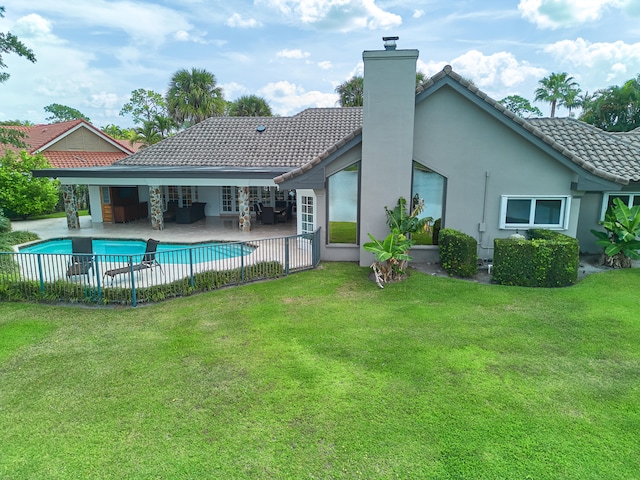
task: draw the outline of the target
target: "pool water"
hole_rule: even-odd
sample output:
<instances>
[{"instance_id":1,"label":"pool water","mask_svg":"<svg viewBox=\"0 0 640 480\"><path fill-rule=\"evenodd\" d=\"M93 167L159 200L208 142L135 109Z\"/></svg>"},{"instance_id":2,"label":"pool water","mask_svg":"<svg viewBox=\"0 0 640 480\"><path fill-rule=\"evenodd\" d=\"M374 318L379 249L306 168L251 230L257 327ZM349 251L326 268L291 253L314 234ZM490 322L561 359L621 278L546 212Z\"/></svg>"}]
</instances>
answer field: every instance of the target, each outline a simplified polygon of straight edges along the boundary
<instances>
[{"instance_id":1,"label":"pool water","mask_svg":"<svg viewBox=\"0 0 640 480\"><path fill-rule=\"evenodd\" d=\"M254 251L253 247L237 243L221 243L213 242L193 244L177 244L160 242L157 247L156 259L161 263L170 264L183 264L198 263L238 257L248 255ZM93 254L104 255L100 261L118 261L121 256L135 256L134 260L141 260L146 248L146 242L137 240L99 239L93 239ZM20 249L20 253L65 254L72 254L71 239L55 239L34 244Z\"/></svg>"}]
</instances>

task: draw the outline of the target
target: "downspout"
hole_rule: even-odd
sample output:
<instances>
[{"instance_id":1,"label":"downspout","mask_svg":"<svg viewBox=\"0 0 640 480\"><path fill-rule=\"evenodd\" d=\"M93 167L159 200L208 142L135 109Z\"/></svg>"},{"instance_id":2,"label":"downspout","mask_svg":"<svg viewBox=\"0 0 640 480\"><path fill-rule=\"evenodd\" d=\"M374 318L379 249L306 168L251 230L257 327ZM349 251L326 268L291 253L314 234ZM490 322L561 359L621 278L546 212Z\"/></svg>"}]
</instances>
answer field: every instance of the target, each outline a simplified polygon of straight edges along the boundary
<instances>
[{"instance_id":1,"label":"downspout","mask_svg":"<svg viewBox=\"0 0 640 480\"><path fill-rule=\"evenodd\" d=\"M486 230L486 217L488 198L488 183L490 175L490 171L485 171L484 188L484 194L482 215L482 219L479 225L479 245L480 249L489 252L492 248L488 246L483 245L483 235ZM485 256L484 260L488 259L491 256Z\"/></svg>"}]
</instances>

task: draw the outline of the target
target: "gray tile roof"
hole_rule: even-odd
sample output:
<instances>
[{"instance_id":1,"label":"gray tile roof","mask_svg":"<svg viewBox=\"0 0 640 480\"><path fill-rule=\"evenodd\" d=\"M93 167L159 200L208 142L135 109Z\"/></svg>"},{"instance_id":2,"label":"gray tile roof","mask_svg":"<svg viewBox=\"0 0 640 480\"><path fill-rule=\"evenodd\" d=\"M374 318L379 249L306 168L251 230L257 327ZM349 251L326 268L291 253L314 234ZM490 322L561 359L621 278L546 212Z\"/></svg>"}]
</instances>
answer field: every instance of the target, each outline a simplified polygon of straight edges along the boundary
<instances>
[{"instance_id":1,"label":"gray tile roof","mask_svg":"<svg viewBox=\"0 0 640 480\"><path fill-rule=\"evenodd\" d=\"M316 108L305 110L291 117L212 117L172 137L138 152L117 163L117 165L146 166L235 167L276 167L288 170L300 167L360 128L362 124L362 108ZM261 132L257 131L258 126L267 127Z\"/></svg>"},{"instance_id":2,"label":"gray tile roof","mask_svg":"<svg viewBox=\"0 0 640 480\"><path fill-rule=\"evenodd\" d=\"M277 184L300 175L318 164L362 133L362 108L315 108L305 110L292 117L213 117L155 145L142 150L118 162L119 166L176 167L198 167L241 168L256 167L282 169L283 173L274 179ZM523 128L577 165L596 176L621 184L640 180L640 129L625 133L608 133L577 120L564 118L524 119L518 117L452 70L450 66L446 66L443 70L426 81L415 90L417 95L432 88L447 77L472 93L475 97ZM257 126L265 126L264 131L258 132Z\"/></svg>"},{"instance_id":3,"label":"gray tile roof","mask_svg":"<svg viewBox=\"0 0 640 480\"><path fill-rule=\"evenodd\" d=\"M636 136L630 132L626 134L618 134L607 132L586 123L570 118L541 118L527 120L543 133L584 161L596 167L597 169L635 181L640 180L640 137L633 141Z\"/></svg>"}]
</instances>

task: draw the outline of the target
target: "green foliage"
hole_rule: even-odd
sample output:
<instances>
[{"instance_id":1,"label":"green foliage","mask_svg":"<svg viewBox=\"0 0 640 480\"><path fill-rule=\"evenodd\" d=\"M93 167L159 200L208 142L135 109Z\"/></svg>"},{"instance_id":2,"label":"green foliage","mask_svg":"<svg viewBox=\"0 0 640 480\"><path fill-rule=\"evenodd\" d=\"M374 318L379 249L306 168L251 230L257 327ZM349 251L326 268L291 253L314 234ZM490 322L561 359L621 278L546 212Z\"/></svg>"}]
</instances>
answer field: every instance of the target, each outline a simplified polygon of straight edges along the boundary
<instances>
[{"instance_id":1,"label":"green foliage","mask_svg":"<svg viewBox=\"0 0 640 480\"><path fill-rule=\"evenodd\" d=\"M605 220L599 223L605 228L606 232L590 230L597 237L596 244L604 248L604 252L606 256L606 263L613 267L631 267L631 260L640 260L640 254L638 251L640 248L640 240L637 239L640 235L640 205L634 206L630 208L619 198L614 198L613 205L609 207L605 215Z\"/></svg>"},{"instance_id":2,"label":"green foliage","mask_svg":"<svg viewBox=\"0 0 640 480\"><path fill-rule=\"evenodd\" d=\"M405 198L401 197L397 200L397 204L392 211L385 206L385 211L388 225L391 231L397 230L400 234L407 235L414 233L423 232L427 229L428 225L433 219L430 217L420 218L419 215L424 209L424 199L418 199L412 207L412 211L408 211L407 206L407 202Z\"/></svg>"},{"instance_id":3,"label":"green foliage","mask_svg":"<svg viewBox=\"0 0 640 480\"><path fill-rule=\"evenodd\" d=\"M83 114L78 110L74 108L67 106L55 103L49 105L44 107L45 112L52 114L45 119L51 123L55 123L69 121L80 119L90 122L90 118Z\"/></svg>"},{"instance_id":4,"label":"green foliage","mask_svg":"<svg viewBox=\"0 0 640 480\"><path fill-rule=\"evenodd\" d=\"M24 150L19 154L7 150L5 157L0 158L0 203L5 209L25 218L30 215L37 215L53 211L58 203L59 195L58 181L32 176L32 170L50 168L50 164L42 154L30 155Z\"/></svg>"},{"instance_id":5,"label":"green foliage","mask_svg":"<svg viewBox=\"0 0 640 480\"><path fill-rule=\"evenodd\" d=\"M556 106L565 106L570 110L576 106L576 99L580 91L579 85L575 82L573 77L569 76L565 71L561 73L552 73L538 82L539 86L535 92L535 100L545 102L551 104L551 117L555 117Z\"/></svg>"},{"instance_id":6,"label":"green foliage","mask_svg":"<svg viewBox=\"0 0 640 480\"><path fill-rule=\"evenodd\" d=\"M227 107L229 116L242 117L271 117L272 113L271 108L268 103L264 98L254 95L247 95L239 97L237 100L229 103Z\"/></svg>"},{"instance_id":7,"label":"green foliage","mask_svg":"<svg viewBox=\"0 0 640 480\"><path fill-rule=\"evenodd\" d=\"M363 76L357 75L337 86L334 91L340 96L338 102L341 107L361 107L363 104Z\"/></svg>"},{"instance_id":8,"label":"green foliage","mask_svg":"<svg viewBox=\"0 0 640 480\"><path fill-rule=\"evenodd\" d=\"M583 111L580 119L606 131L625 132L640 127L640 74L636 78L628 80L621 86L612 86L596 91L593 96L585 96L582 107Z\"/></svg>"},{"instance_id":9,"label":"green foliage","mask_svg":"<svg viewBox=\"0 0 640 480\"><path fill-rule=\"evenodd\" d=\"M379 287L383 289L383 284L398 280L404 275L407 263L412 258L407 254L414 243L405 234L400 233L398 229L394 229L383 241L378 240L370 234L367 234L371 240L363 245L364 250L371 252L375 255L376 261L371 266L376 276L376 280Z\"/></svg>"},{"instance_id":10,"label":"green foliage","mask_svg":"<svg viewBox=\"0 0 640 480\"><path fill-rule=\"evenodd\" d=\"M192 126L212 116L219 116L223 114L225 105L222 89L218 86L215 75L203 69L192 68L191 71L180 69L174 73L169 84L166 100L167 108L169 115L179 126Z\"/></svg>"},{"instance_id":11,"label":"green foliage","mask_svg":"<svg viewBox=\"0 0 640 480\"><path fill-rule=\"evenodd\" d=\"M8 218L4 216L4 213L2 209L0 209L0 234L3 234L11 231L12 227L11 222Z\"/></svg>"},{"instance_id":12,"label":"green foliage","mask_svg":"<svg viewBox=\"0 0 640 480\"><path fill-rule=\"evenodd\" d=\"M518 95L512 95L506 97L499 101L505 108L521 118L540 117L544 116L538 107L532 106L528 99Z\"/></svg>"},{"instance_id":13,"label":"green foliage","mask_svg":"<svg viewBox=\"0 0 640 480\"><path fill-rule=\"evenodd\" d=\"M168 116L166 102L162 95L152 90L141 89L137 89L131 92L129 102L125 103L119 113L120 116L131 114L133 118L134 123L141 124L147 121L151 121L157 116L164 117Z\"/></svg>"},{"instance_id":14,"label":"green foliage","mask_svg":"<svg viewBox=\"0 0 640 480\"><path fill-rule=\"evenodd\" d=\"M439 231L439 248L440 262L444 270L450 274L462 277L470 277L478 273L477 241L472 237L464 233L448 228L446 228Z\"/></svg>"},{"instance_id":15,"label":"green foliage","mask_svg":"<svg viewBox=\"0 0 640 480\"><path fill-rule=\"evenodd\" d=\"M533 229L528 232L530 239L494 239L493 273L492 277L495 282L505 285L513 285L529 287L562 287L574 284L577 280L579 261L579 245L576 239L557 232L539 229Z\"/></svg>"},{"instance_id":16,"label":"green foliage","mask_svg":"<svg viewBox=\"0 0 640 480\"><path fill-rule=\"evenodd\" d=\"M5 69L7 66L4 61L3 55L9 53L13 53L25 58L34 64L36 60L35 55L31 49L27 48L25 44L20 41L16 36L9 32L6 33L0 32L0 69ZM6 82L10 76L7 72L0 72L0 83ZM0 18L3 18L5 10L4 6L0 6Z\"/></svg>"}]
</instances>

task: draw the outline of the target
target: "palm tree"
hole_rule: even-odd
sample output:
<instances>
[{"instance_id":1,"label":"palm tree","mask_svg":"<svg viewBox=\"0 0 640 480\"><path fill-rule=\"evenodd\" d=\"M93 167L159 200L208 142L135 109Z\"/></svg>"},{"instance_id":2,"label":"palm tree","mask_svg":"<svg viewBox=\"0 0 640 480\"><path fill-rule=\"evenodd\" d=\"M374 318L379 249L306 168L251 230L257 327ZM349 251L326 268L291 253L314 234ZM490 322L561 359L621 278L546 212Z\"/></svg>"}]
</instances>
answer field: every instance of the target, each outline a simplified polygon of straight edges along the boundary
<instances>
[{"instance_id":1,"label":"palm tree","mask_svg":"<svg viewBox=\"0 0 640 480\"><path fill-rule=\"evenodd\" d=\"M546 102L551 104L551 117L553 118L555 115L556 106L566 106L570 109L576 106L574 102L576 97L580 91L579 86L572 77L565 72L561 73L553 73L549 76L544 78L538 82L540 86L535 91L535 101L539 101Z\"/></svg>"},{"instance_id":2,"label":"palm tree","mask_svg":"<svg viewBox=\"0 0 640 480\"><path fill-rule=\"evenodd\" d=\"M178 125L191 126L213 116L221 116L224 112L224 102L222 90L217 84L215 75L203 69L192 68L190 72L185 69L178 70L172 76L166 96L167 108L170 116Z\"/></svg>"},{"instance_id":3,"label":"palm tree","mask_svg":"<svg viewBox=\"0 0 640 480\"><path fill-rule=\"evenodd\" d=\"M356 75L336 87L335 91L339 96L338 103L343 107L355 107L363 105L363 85L364 79L362 76Z\"/></svg>"},{"instance_id":4,"label":"palm tree","mask_svg":"<svg viewBox=\"0 0 640 480\"><path fill-rule=\"evenodd\" d=\"M339 85L335 88L335 92L338 93L339 97L338 103L343 107L354 107L363 106L363 76L356 75ZM418 71L416 74L416 87L427 80L427 76L422 72Z\"/></svg>"},{"instance_id":5,"label":"palm tree","mask_svg":"<svg viewBox=\"0 0 640 480\"><path fill-rule=\"evenodd\" d=\"M253 117L264 116L268 117L272 116L272 112L268 103L264 98L254 95L246 95L240 97L233 102L230 102L228 106L228 112L229 116L244 117Z\"/></svg>"}]
</instances>

